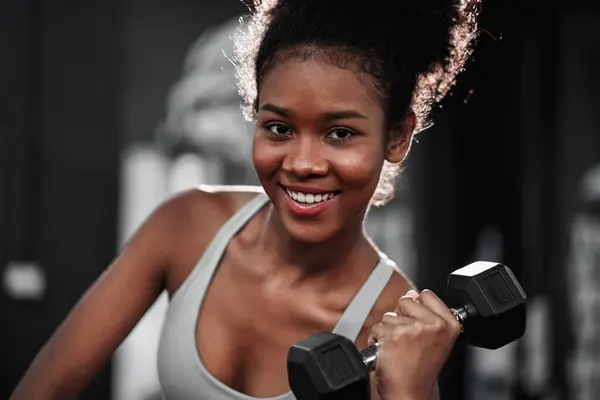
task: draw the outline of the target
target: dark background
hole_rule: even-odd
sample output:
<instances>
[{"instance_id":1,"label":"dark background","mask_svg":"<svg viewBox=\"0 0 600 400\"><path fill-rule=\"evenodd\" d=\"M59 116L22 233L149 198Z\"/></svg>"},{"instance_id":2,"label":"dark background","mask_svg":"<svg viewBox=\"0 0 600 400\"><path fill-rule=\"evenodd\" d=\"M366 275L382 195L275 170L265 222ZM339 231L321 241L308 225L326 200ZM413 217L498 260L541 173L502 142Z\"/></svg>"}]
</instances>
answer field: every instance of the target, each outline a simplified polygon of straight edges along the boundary
<instances>
[{"instance_id":1,"label":"dark background","mask_svg":"<svg viewBox=\"0 0 600 400\"><path fill-rule=\"evenodd\" d=\"M116 254L120 153L133 142L151 141L154 129L164 115L167 90L181 73L181 61L190 45L204 30L246 10L235 0L220 1L94 0L85 1L3 0L0 9L0 269L14 261L38 262L46 273L47 289L42 301L19 301L0 289L0 397L6 399L30 361L80 296ZM577 2L553 4L539 0L517 1L485 0L480 25L489 33L482 33L476 55L453 94L436 113L437 125L419 137L408 165L411 206L414 210L418 285L443 293L447 274L474 259L481 230L493 226L503 239L502 260L516 272L530 297L543 296L551 304L549 362L550 379L543 392L525 394L517 381L511 398L569 398L567 362L577 326L568 322L572 309L565 281L571 220L579 208L578 185L585 170L600 162L600 100L596 99L600 85L600 6ZM465 347L458 345L440 381L444 399L465 399L469 378L465 365ZM81 399L110 399L111 377L109 365Z\"/></svg>"}]
</instances>

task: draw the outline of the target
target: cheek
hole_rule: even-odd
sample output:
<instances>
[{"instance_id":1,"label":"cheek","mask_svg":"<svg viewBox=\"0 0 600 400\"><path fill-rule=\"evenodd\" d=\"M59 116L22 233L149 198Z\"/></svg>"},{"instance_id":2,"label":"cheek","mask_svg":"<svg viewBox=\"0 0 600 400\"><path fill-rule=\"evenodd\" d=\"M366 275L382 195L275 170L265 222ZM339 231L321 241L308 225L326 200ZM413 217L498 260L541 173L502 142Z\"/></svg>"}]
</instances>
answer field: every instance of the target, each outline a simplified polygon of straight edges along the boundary
<instances>
[{"instance_id":1,"label":"cheek","mask_svg":"<svg viewBox=\"0 0 600 400\"><path fill-rule=\"evenodd\" d=\"M367 149L357 149L354 151L349 151L343 152L336 157L332 159L331 166L347 188L363 190L368 189L374 191L377 185L382 168L384 156L383 151L371 148Z\"/></svg>"},{"instance_id":2,"label":"cheek","mask_svg":"<svg viewBox=\"0 0 600 400\"><path fill-rule=\"evenodd\" d=\"M252 158L254 167L260 178L265 178L275 173L278 169L281 163L282 158L278 151L268 144L267 141L260 137L260 135L257 131L254 135L252 147Z\"/></svg>"}]
</instances>

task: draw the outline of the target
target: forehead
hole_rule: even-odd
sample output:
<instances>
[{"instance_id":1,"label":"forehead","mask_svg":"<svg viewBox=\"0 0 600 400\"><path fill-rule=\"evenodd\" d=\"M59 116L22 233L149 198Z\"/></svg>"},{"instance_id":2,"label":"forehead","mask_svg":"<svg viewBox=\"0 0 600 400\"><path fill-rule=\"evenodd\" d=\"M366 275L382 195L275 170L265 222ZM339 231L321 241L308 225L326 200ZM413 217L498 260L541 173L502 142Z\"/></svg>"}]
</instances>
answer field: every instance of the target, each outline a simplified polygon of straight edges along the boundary
<instances>
[{"instance_id":1,"label":"forehead","mask_svg":"<svg viewBox=\"0 0 600 400\"><path fill-rule=\"evenodd\" d=\"M373 117L382 117L383 111L375 93L375 79L369 74L361 72L356 68L341 68L327 62L317 59L305 60L294 57L277 61L264 77L259 88L259 104L270 103L287 108L313 109L312 108L335 110L344 109L352 109Z\"/></svg>"}]
</instances>

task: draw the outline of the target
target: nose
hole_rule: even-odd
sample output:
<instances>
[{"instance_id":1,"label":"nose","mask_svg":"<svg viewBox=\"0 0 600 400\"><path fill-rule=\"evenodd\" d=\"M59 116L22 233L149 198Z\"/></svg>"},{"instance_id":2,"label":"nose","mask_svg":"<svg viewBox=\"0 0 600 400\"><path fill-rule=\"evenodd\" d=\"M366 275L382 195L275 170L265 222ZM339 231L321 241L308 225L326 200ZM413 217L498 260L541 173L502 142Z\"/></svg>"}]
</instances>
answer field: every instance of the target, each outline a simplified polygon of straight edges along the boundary
<instances>
[{"instance_id":1,"label":"nose","mask_svg":"<svg viewBox=\"0 0 600 400\"><path fill-rule=\"evenodd\" d=\"M299 135L299 137L291 143L287 150L287 154L284 158L282 168L285 173L292 174L299 178L305 178L323 176L327 175L329 170L329 165L327 159L323 155L322 145L317 137L312 137L312 135Z\"/></svg>"}]
</instances>

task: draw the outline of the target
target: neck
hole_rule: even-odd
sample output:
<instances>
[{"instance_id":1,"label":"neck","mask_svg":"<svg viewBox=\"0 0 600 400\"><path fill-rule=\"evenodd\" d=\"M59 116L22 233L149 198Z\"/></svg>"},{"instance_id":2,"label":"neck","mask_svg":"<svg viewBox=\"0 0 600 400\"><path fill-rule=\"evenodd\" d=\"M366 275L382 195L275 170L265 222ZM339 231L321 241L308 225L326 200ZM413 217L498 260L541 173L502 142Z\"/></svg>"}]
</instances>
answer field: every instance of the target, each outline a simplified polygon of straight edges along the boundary
<instances>
[{"instance_id":1,"label":"neck","mask_svg":"<svg viewBox=\"0 0 600 400\"><path fill-rule=\"evenodd\" d=\"M348 226L341 230L335 235L323 242L313 243L300 241L290 236L283 225L279 213L271 206L268 211L259 239L260 246L268 256L274 266L285 273L290 272L294 281L302 281L314 278L333 278L343 271L345 276L349 266L363 264L377 258L377 252L365 234L363 221L364 215L359 217Z\"/></svg>"}]
</instances>

